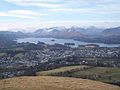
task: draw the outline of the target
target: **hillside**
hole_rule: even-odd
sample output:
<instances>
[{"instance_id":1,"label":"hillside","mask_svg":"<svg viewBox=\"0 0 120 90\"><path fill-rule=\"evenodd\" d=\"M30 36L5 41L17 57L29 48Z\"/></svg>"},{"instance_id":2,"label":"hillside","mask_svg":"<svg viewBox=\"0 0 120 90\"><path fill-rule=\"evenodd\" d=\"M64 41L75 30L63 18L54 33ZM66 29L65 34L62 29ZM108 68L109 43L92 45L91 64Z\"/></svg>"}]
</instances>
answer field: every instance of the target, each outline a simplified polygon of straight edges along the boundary
<instances>
[{"instance_id":1,"label":"hillside","mask_svg":"<svg viewBox=\"0 0 120 90\"><path fill-rule=\"evenodd\" d=\"M61 73L62 74L66 72L77 72L82 70L85 69L90 68L90 66L82 65L80 66L70 66L62 67L51 70L38 72L37 71L36 75L41 76L63 76L59 74ZM71 73L67 74L69 75Z\"/></svg>"},{"instance_id":2,"label":"hillside","mask_svg":"<svg viewBox=\"0 0 120 90\"><path fill-rule=\"evenodd\" d=\"M41 76L59 76L68 77L72 77L81 78L94 80L103 82L108 83L109 83L113 84L118 85L120 86L120 81L119 83L120 79L120 68L106 67L94 67L82 65L83 66L71 66L63 67L51 70L39 72L36 73L36 75Z\"/></svg>"},{"instance_id":3,"label":"hillside","mask_svg":"<svg viewBox=\"0 0 120 90\"><path fill-rule=\"evenodd\" d=\"M100 34L107 36L115 36L116 34L116 36L119 35L120 35L120 27L115 27L117 28L112 28L106 29Z\"/></svg>"},{"instance_id":4,"label":"hillside","mask_svg":"<svg viewBox=\"0 0 120 90\"><path fill-rule=\"evenodd\" d=\"M107 84L99 82L89 80L81 79L69 78L57 77L41 76L40 77L38 76L36 77L24 77L12 78L8 79L0 80L0 90L120 90L120 87Z\"/></svg>"}]
</instances>

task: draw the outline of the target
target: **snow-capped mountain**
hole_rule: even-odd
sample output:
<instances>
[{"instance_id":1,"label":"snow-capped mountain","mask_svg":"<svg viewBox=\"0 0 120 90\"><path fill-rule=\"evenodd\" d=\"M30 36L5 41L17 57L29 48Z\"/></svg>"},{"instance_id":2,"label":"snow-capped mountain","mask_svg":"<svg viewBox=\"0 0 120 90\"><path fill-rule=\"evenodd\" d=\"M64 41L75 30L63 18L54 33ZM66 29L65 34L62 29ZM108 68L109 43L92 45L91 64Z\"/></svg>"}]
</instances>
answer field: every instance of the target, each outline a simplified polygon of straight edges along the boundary
<instances>
[{"instance_id":1,"label":"snow-capped mountain","mask_svg":"<svg viewBox=\"0 0 120 90\"><path fill-rule=\"evenodd\" d=\"M53 27L51 28L39 29L33 33L38 36L45 36L52 37L56 37L60 38L60 37L64 38L77 37L81 37L82 33L81 32L80 33L78 29L77 31L75 27L74 30L72 26L72 28L58 27Z\"/></svg>"},{"instance_id":2,"label":"snow-capped mountain","mask_svg":"<svg viewBox=\"0 0 120 90\"><path fill-rule=\"evenodd\" d=\"M36 30L34 33L36 36L41 36L56 37L68 38L71 37L83 37L84 36L96 34L102 31L102 29L99 29L95 27L84 28L73 26L69 28L63 27L59 27L45 28Z\"/></svg>"}]
</instances>

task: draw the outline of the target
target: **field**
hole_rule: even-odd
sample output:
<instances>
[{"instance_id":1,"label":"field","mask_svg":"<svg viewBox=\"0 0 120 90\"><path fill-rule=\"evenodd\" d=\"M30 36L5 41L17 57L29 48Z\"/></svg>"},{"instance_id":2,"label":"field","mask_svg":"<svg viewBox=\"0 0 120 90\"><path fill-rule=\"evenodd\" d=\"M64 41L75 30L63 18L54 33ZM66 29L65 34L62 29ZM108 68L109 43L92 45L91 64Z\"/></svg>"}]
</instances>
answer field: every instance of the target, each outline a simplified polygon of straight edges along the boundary
<instances>
[{"instance_id":1,"label":"field","mask_svg":"<svg viewBox=\"0 0 120 90\"><path fill-rule=\"evenodd\" d=\"M120 80L120 68L116 68L104 67L92 67L94 68L90 68L86 70L76 72L72 73L76 76L78 76L82 77L86 76L86 78L88 78L92 79L92 78L99 81L107 82L111 83L109 82L113 83L111 82L115 80Z\"/></svg>"},{"instance_id":2,"label":"field","mask_svg":"<svg viewBox=\"0 0 120 90\"><path fill-rule=\"evenodd\" d=\"M77 71L81 70L85 68L89 68L89 66L83 65L79 66L68 66L55 69L46 71L38 72L35 74L38 76L46 76L55 74L60 73L62 73L73 70Z\"/></svg>"},{"instance_id":3,"label":"field","mask_svg":"<svg viewBox=\"0 0 120 90\"><path fill-rule=\"evenodd\" d=\"M101 82L89 80L84 79L70 78L59 77L43 76L35 76L37 77L33 76L35 77L23 77L13 78L0 80L0 90L120 90L120 87L112 85L106 84Z\"/></svg>"},{"instance_id":4,"label":"field","mask_svg":"<svg viewBox=\"0 0 120 90\"><path fill-rule=\"evenodd\" d=\"M89 79L103 82L108 83L110 83L118 85L120 84L120 68L106 67L95 67L85 66L81 65L83 66L74 66L64 67L52 70L40 72L37 73L37 75L42 76L42 75L49 76L58 76L73 77L87 79ZM80 69L77 69L78 68Z\"/></svg>"}]
</instances>

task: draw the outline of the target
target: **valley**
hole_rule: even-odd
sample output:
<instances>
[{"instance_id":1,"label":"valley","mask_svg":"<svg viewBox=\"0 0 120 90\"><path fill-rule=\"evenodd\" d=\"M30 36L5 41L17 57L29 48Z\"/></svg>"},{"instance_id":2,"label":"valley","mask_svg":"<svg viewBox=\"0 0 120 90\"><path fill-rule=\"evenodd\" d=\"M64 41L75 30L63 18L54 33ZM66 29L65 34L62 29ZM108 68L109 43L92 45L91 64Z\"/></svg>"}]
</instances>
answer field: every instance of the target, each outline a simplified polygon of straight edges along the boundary
<instances>
[{"instance_id":1,"label":"valley","mask_svg":"<svg viewBox=\"0 0 120 90\"><path fill-rule=\"evenodd\" d=\"M15 32L10 32L4 31L6 32L0 32L1 37L0 40L0 76L1 82L4 82L4 78L6 80L10 78L11 79L18 78L22 76L30 76L33 78L39 77L41 78L42 76L46 78L49 76L55 76L52 78L58 78L62 77L66 78L69 77L78 79L83 78L81 79L86 79L93 80L97 82L99 81L105 83L120 86L120 49L119 44L109 45L108 44L94 43L81 42L74 40L72 40L76 38L78 39L82 37L79 37L79 38L74 35L74 38L70 36L68 37L62 37L65 39L60 39L60 37L52 37L47 34L47 36L42 36L40 35L35 37L33 33L27 34L29 33ZM72 35L72 30L70 30L67 34ZM53 29L46 33L50 33L54 31ZM66 44L75 44L72 46ZM54 32L58 33L58 30ZM62 32L66 30L65 28ZM31 37L35 38L33 39L33 41ZM70 90L65 88L64 88L66 90ZM40 32L38 31L39 32L34 32L36 33ZM54 36L53 32L52 35ZM66 36L66 33L65 34L64 36ZM28 39L26 40L23 39ZM10 89L13 90L15 89ZM75 89L70 89L73 90ZM85 90L87 89L82 89Z\"/></svg>"},{"instance_id":2,"label":"valley","mask_svg":"<svg viewBox=\"0 0 120 90\"><path fill-rule=\"evenodd\" d=\"M1 0L0 3L0 90L120 90L120 0Z\"/></svg>"}]
</instances>

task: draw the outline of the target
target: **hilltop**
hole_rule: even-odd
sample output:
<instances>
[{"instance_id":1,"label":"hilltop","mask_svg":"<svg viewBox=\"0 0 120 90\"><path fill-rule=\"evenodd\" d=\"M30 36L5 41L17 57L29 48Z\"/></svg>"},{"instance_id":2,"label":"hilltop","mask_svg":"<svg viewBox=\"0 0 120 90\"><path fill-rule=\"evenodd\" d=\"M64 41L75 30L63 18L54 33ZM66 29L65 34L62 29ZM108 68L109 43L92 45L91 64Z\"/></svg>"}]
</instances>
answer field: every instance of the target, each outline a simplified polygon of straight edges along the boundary
<instances>
[{"instance_id":1,"label":"hilltop","mask_svg":"<svg viewBox=\"0 0 120 90\"><path fill-rule=\"evenodd\" d=\"M101 82L93 81L85 79L68 78L60 77L43 76L37 76L35 77L24 77L12 78L8 79L0 80L0 90L120 90L120 87L107 84Z\"/></svg>"}]
</instances>

